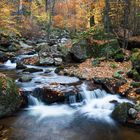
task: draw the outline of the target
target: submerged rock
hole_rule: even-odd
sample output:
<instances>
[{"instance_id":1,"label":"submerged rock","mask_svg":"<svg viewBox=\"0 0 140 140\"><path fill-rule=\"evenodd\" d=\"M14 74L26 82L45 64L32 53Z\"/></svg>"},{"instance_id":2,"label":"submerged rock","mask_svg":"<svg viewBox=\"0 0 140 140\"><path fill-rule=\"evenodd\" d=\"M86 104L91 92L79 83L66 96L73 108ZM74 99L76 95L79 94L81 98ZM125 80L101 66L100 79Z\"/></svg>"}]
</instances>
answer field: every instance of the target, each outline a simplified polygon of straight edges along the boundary
<instances>
[{"instance_id":1,"label":"submerged rock","mask_svg":"<svg viewBox=\"0 0 140 140\"><path fill-rule=\"evenodd\" d=\"M0 118L6 116L8 116L15 112L15 111L19 109L20 106L22 101L20 96L19 91L15 84L12 80L12 79L6 77L5 75L1 74L0 75Z\"/></svg>"},{"instance_id":2,"label":"submerged rock","mask_svg":"<svg viewBox=\"0 0 140 140\"><path fill-rule=\"evenodd\" d=\"M25 68L27 69L23 70L23 72L35 73L36 72L42 72L43 70L44 69L32 68Z\"/></svg>"}]
</instances>

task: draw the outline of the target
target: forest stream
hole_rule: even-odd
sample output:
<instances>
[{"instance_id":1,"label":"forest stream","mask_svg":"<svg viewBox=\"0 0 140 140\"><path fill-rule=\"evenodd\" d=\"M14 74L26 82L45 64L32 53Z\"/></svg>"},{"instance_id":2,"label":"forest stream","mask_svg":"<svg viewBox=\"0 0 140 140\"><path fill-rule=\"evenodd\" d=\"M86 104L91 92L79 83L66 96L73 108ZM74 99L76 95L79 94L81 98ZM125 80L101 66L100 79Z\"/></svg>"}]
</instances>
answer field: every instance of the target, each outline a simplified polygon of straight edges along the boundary
<instances>
[{"instance_id":1,"label":"forest stream","mask_svg":"<svg viewBox=\"0 0 140 140\"><path fill-rule=\"evenodd\" d=\"M70 95L68 101L64 103L55 103L47 105L39 98L28 94L28 107L21 109L20 111L9 117L4 118L0 120L0 123L5 125L11 128L11 133L10 140L133 140L139 140L140 136L140 130L134 127L123 126L114 121L110 116L110 115L114 108L114 104L110 102L114 100L120 102L133 102L126 99L123 99L117 95L113 95L108 93L104 90L99 89L93 90L89 90L85 82L75 77L63 76L58 75L54 72L56 67L45 67L28 65L28 67L33 68L43 69L43 71L30 74L28 75L32 77L32 80L28 82L19 82L17 79L23 74L20 70L16 70L16 63L12 63L10 59L8 61L0 65L0 72L7 74L10 77L14 78L17 84L24 92L28 91L32 91L36 88L52 83L58 83L62 84L64 88L68 89L73 88L78 88L79 95L81 100L77 101L76 96L74 95ZM29 57L27 56L18 56L17 60L23 57ZM45 74L45 71L49 71L49 73Z\"/></svg>"}]
</instances>

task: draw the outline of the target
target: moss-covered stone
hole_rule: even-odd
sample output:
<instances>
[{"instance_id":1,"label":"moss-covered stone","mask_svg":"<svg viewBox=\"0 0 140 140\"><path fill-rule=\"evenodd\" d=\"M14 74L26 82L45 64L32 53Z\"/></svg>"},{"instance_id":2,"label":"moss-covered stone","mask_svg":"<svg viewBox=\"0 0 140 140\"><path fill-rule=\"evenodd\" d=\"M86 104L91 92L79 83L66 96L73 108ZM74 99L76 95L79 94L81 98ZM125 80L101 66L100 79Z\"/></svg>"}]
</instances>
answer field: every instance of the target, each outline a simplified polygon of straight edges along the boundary
<instances>
[{"instance_id":1,"label":"moss-covered stone","mask_svg":"<svg viewBox=\"0 0 140 140\"><path fill-rule=\"evenodd\" d=\"M132 82L131 85L133 88L140 88L140 82Z\"/></svg>"},{"instance_id":2,"label":"moss-covered stone","mask_svg":"<svg viewBox=\"0 0 140 140\"><path fill-rule=\"evenodd\" d=\"M129 117L128 110L133 107L133 105L129 103L122 103L117 106L116 107L112 113L112 117L116 120L121 123L126 123Z\"/></svg>"},{"instance_id":3,"label":"moss-covered stone","mask_svg":"<svg viewBox=\"0 0 140 140\"><path fill-rule=\"evenodd\" d=\"M19 94L19 91L15 83L15 82L12 81L12 79L8 78L5 76L0 74L0 118L6 116L10 115L20 107L21 103L21 98Z\"/></svg>"},{"instance_id":4,"label":"moss-covered stone","mask_svg":"<svg viewBox=\"0 0 140 140\"><path fill-rule=\"evenodd\" d=\"M115 55L115 61L118 62L123 62L124 60L124 54L122 53L119 54L119 53Z\"/></svg>"},{"instance_id":5,"label":"moss-covered stone","mask_svg":"<svg viewBox=\"0 0 140 140\"><path fill-rule=\"evenodd\" d=\"M140 52L136 52L132 54L131 59L133 67L134 70L135 68L140 75Z\"/></svg>"},{"instance_id":6,"label":"moss-covered stone","mask_svg":"<svg viewBox=\"0 0 140 140\"><path fill-rule=\"evenodd\" d=\"M29 75L25 75L20 78L19 79L20 82L28 82L32 80L32 77L28 76Z\"/></svg>"},{"instance_id":7,"label":"moss-covered stone","mask_svg":"<svg viewBox=\"0 0 140 140\"><path fill-rule=\"evenodd\" d=\"M130 79L131 78L136 81L140 81L140 75L136 69L132 69L131 71L130 69L127 73L127 75Z\"/></svg>"}]
</instances>

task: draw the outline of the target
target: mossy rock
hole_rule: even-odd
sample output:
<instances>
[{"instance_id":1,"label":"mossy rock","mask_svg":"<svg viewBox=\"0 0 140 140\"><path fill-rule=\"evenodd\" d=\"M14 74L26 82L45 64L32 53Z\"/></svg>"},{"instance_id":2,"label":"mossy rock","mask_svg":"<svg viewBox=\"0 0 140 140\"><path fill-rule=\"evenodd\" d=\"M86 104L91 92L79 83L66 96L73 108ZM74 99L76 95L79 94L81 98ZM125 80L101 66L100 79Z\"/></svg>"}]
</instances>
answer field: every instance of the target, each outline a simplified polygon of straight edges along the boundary
<instances>
[{"instance_id":1,"label":"mossy rock","mask_svg":"<svg viewBox=\"0 0 140 140\"><path fill-rule=\"evenodd\" d=\"M126 123L129 117L128 110L133 107L133 105L129 103L123 103L119 104L119 105L115 107L114 112L113 110L111 117L112 115L112 119L113 118L117 121L121 123Z\"/></svg>"},{"instance_id":2,"label":"mossy rock","mask_svg":"<svg viewBox=\"0 0 140 140\"><path fill-rule=\"evenodd\" d=\"M132 82L131 85L133 88L140 88L140 82Z\"/></svg>"},{"instance_id":3,"label":"mossy rock","mask_svg":"<svg viewBox=\"0 0 140 140\"><path fill-rule=\"evenodd\" d=\"M19 79L20 82L30 82L32 79L33 78L27 75L25 75L20 78Z\"/></svg>"},{"instance_id":4,"label":"mossy rock","mask_svg":"<svg viewBox=\"0 0 140 140\"><path fill-rule=\"evenodd\" d=\"M21 98L19 92L19 91L14 81L11 81L13 80L4 76L0 76L0 118L2 117L11 115L12 113L19 109L20 106L22 101L21 102Z\"/></svg>"},{"instance_id":5,"label":"mossy rock","mask_svg":"<svg viewBox=\"0 0 140 140\"><path fill-rule=\"evenodd\" d=\"M121 72L123 71L120 70L116 71L113 75L113 77L119 79L123 80L124 78L121 74L123 73Z\"/></svg>"},{"instance_id":6,"label":"mossy rock","mask_svg":"<svg viewBox=\"0 0 140 140\"><path fill-rule=\"evenodd\" d=\"M129 71L128 70L127 75L130 79L131 78L136 81L140 81L140 75L136 69L133 69Z\"/></svg>"},{"instance_id":7,"label":"mossy rock","mask_svg":"<svg viewBox=\"0 0 140 140\"><path fill-rule=\"evenodd\" d=\"M134 70L135 68L140 75L140 52L136 52L132 54L131 59L133 67Z\"/></svg>"},{"instance_id":8,"label":"mossy rock","mask_svg":"<svg viewBox=\"0 0 140 140\"><path fill-rule=\"evenodd\" d=\"M124 60L124 54L123 53L119 53L117 54L116 54L114 59L115 59L116 62L123 62Z\"/></svg>"},{"instance_id":9,"label":"mossy rock","mask_svg":"<svg viewBox=\"0 0 140 140\"><path fill-rule=\"evenodd\" d=\"M95 66L96 67L100 65L100 60L97 58L92 61L92 66Z\"/></svg>"}]
</instances>

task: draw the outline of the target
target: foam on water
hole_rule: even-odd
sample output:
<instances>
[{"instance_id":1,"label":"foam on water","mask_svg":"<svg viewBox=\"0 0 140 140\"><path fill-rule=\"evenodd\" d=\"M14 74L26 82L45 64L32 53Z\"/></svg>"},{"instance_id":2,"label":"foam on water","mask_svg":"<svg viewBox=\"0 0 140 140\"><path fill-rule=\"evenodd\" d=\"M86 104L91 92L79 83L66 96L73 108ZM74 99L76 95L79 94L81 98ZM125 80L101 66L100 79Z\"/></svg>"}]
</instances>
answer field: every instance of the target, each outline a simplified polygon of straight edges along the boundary
<instances>
[{"instance_id":1,"label":"foam on water","mask_svg":"<svg viewBox=\"0 0 140 140\"><path fill-rule=\"evenodd\" d=\"M4 66L8 68L12 69L16 68L16 63L12 63L11 60L8 60L8 61L4 63Z\"/></svg>"},{"instance_id":2,"label":"foam on water","mask_svg":"<svg viewBox=\"0 0 140 140\"><path fill-rule=\"evenodd\" d=\"M76 100L74 96L70 96L70 103L72 107L71 107L68 105L61 105L57 104L48 106L49 105L44 105L44 104L38 101L37 102L35 97L30 97L31 100L35 100L32 102L36 104L37 105L33 105L28 108L29 111L30 109L30 114L34 116L38 116L39 118L39 120L44 118L47 117L56 117L66 115L72 115L77 112L78 113L80 113L80 115L85 116L89 118L94 118L92 119L104 121L109 123L113 123L113 121L110 116L110 115L116 105L110 102L114 100L120 103L125 102L131 102L126 99L121 99L119 96L115 95L108 94L103 90L98 89L93 91L88 91L85 84L83 84L81 85L82 89L81 94L83 98L83 101L79 103L76 103ZM76 108L71 108L74 106L76 106Z\"/></svg>"}]
</instances>

